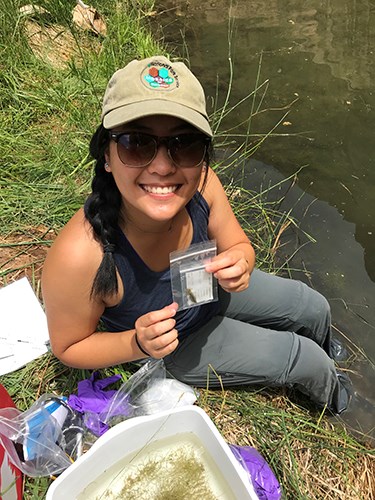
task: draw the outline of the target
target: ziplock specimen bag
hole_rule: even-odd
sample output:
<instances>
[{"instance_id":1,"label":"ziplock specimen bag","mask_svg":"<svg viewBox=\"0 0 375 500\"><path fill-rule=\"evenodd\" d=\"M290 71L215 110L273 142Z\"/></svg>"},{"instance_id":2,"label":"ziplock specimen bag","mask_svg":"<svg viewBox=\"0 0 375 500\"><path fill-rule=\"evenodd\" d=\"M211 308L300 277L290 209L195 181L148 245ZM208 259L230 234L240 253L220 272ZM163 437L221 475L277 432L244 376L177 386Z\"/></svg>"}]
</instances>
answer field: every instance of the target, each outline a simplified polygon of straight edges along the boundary
<instances>
[{"instance_id":1,"label":"ziplock specimen bag","mask_svg":"<svg viewBox=\"0 0 375 500\"><path fill-rule=\"evenodd\" d=\"M196 394L191 387L173 378L167 378L165 366L163 359L150 359L135 373L123 384L111 400L107 410L100 415L100 420L108 426L112 426L125 419L137 416L145 415L149 415L181 406L192 404L197 400Z\"/></svg>"},{"instance_id":2,"label":"ziplock specimen bag","mask_svg":"<svg viewBox=\"0 0 375 500\"><path fill-rule=\"evenodd\" d=\"M212 273L206 272L205 265L217 254L216 241L211 239L210 241L203 242L191 245L188 249L175 251L170 254L170 267L171 281L173 300L178 303L179 310L185 309L218 300L217 282Z\"/></svg>"},{"instance_id":3,"label":"ziplock specimen bag","mask_svg":"<svg viewBox=\"0 0 375 500\"><path fill-rule=\"evenodd\" d=\"M44 394L26 411L22 412L14 408L8 408L0 409L0 441L13 464L28 476L35 477L54 475L58 474L71 465L73 459L77 458L77 449L81 447L83 432L79 417L66 403L64 399L50 394Z\"/></svg>"}]
</instances>

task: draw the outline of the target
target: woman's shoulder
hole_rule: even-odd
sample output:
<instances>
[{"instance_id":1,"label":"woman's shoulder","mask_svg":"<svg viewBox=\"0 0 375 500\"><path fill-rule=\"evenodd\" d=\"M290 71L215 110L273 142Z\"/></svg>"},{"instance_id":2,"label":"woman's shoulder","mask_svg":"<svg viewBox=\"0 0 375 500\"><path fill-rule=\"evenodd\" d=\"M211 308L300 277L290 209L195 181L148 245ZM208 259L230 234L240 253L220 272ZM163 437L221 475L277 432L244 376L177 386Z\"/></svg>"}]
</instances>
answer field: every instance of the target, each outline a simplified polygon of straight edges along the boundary
<instances>
[{"instance_id":1,"label":"woman's shoulder","mask_svg":"<svg viewBox=\"0 0 375 500\"><path fill-rule=\"evenodd\" d=\"M95 240L91 226L85 217L83 209L79 209L63 228L58 235L48 252L45 265L52 263L59 265L60 262L64 262L67 270L94 268L97 268L102 258L102 251L99 243Z\"/></svg>"},{"instance_id":2,"label":"woman's shoulder","mask_svg":"<svg viewBox=\"0 0 375 500\"><path fill-rule=\"evenodd\" d=\"M214 203L218 196L226 196L223 186L219 178L212 168L209 167L207 178L206 186L205 186L203 194L206 201L209 207L211 208L213 203Z\"/></svg>"}]
</instances>

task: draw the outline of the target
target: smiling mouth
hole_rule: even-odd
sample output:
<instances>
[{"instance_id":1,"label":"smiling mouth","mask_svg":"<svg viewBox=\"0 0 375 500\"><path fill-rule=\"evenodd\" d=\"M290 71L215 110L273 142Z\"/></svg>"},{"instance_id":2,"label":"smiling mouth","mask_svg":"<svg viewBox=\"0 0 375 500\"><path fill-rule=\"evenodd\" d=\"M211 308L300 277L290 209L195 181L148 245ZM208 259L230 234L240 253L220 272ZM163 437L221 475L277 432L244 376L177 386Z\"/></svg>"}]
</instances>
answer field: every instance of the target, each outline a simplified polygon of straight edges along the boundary
<instances>
[{"instance_id":1,"label":"smiling mouth","mask_svg":"<svg viewBox=\"0 0 375 500\"><path fill-rule=\"evenodd\" d=\"M147 192L153 194L161 194L161 195L165 194L169 194L173 193L177 190L179 186L178 185L168 186L160 187L162 186L154 186L142 185L141 187Z\"/></svg>"}]
</instances>

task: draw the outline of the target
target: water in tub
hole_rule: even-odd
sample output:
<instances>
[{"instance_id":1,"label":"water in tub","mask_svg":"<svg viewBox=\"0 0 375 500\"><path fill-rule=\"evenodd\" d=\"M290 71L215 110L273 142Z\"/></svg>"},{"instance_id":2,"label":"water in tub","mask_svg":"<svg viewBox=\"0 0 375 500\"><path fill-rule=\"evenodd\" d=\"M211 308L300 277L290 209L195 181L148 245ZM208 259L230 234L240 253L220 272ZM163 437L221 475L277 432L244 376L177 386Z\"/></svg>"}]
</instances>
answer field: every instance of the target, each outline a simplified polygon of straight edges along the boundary
<instances>
[{"instance_id":1,"label":"water in tub","mask_svg":"<svg viewBox=\"0 0 375 500\"><path fill-rule=\"evenodd\" d=\"M80 493L77 500L135 500L189 500L193 499L206 500L236 500L225 478L208 452L197 437L191 433L183 433L152 442L139 450L125 457L99 476Z\"/></svg>"}]
</instances>

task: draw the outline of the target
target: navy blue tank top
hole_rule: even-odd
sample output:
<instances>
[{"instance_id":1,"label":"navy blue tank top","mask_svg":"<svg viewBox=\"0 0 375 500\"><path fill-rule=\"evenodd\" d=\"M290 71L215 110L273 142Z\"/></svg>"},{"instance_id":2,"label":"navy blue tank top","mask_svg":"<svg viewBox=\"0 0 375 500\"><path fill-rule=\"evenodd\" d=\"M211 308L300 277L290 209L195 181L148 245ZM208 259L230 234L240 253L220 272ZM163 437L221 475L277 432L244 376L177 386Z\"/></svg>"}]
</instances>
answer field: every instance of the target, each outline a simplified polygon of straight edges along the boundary
<instances>
[{"instance_id":1,"label":"navy blue tank top","mask_svg":"<svg viewBox=\"0 0 375 500\"><path fill-rule=\"evenodd\" d=\"M118 305L106 308L101 318L107 330L114 332L133 329L137 319L148 312L160 309L173 302L169 266L166 270L159 272L152 271L143 261L132 246L122 231L119 228L119 236L114 257L124 288L124 296ZM175 317L176 321L176 327L180 339L202 326L219 312L220 306L218 302L213 302L181 311L178 311ZM209 210L208 204L200 194L196 193L192 199L186 206L187 210L192 222L193 230L192 244L208 240L207 228L208 224Z\"/></svg>"}]
</instances>

